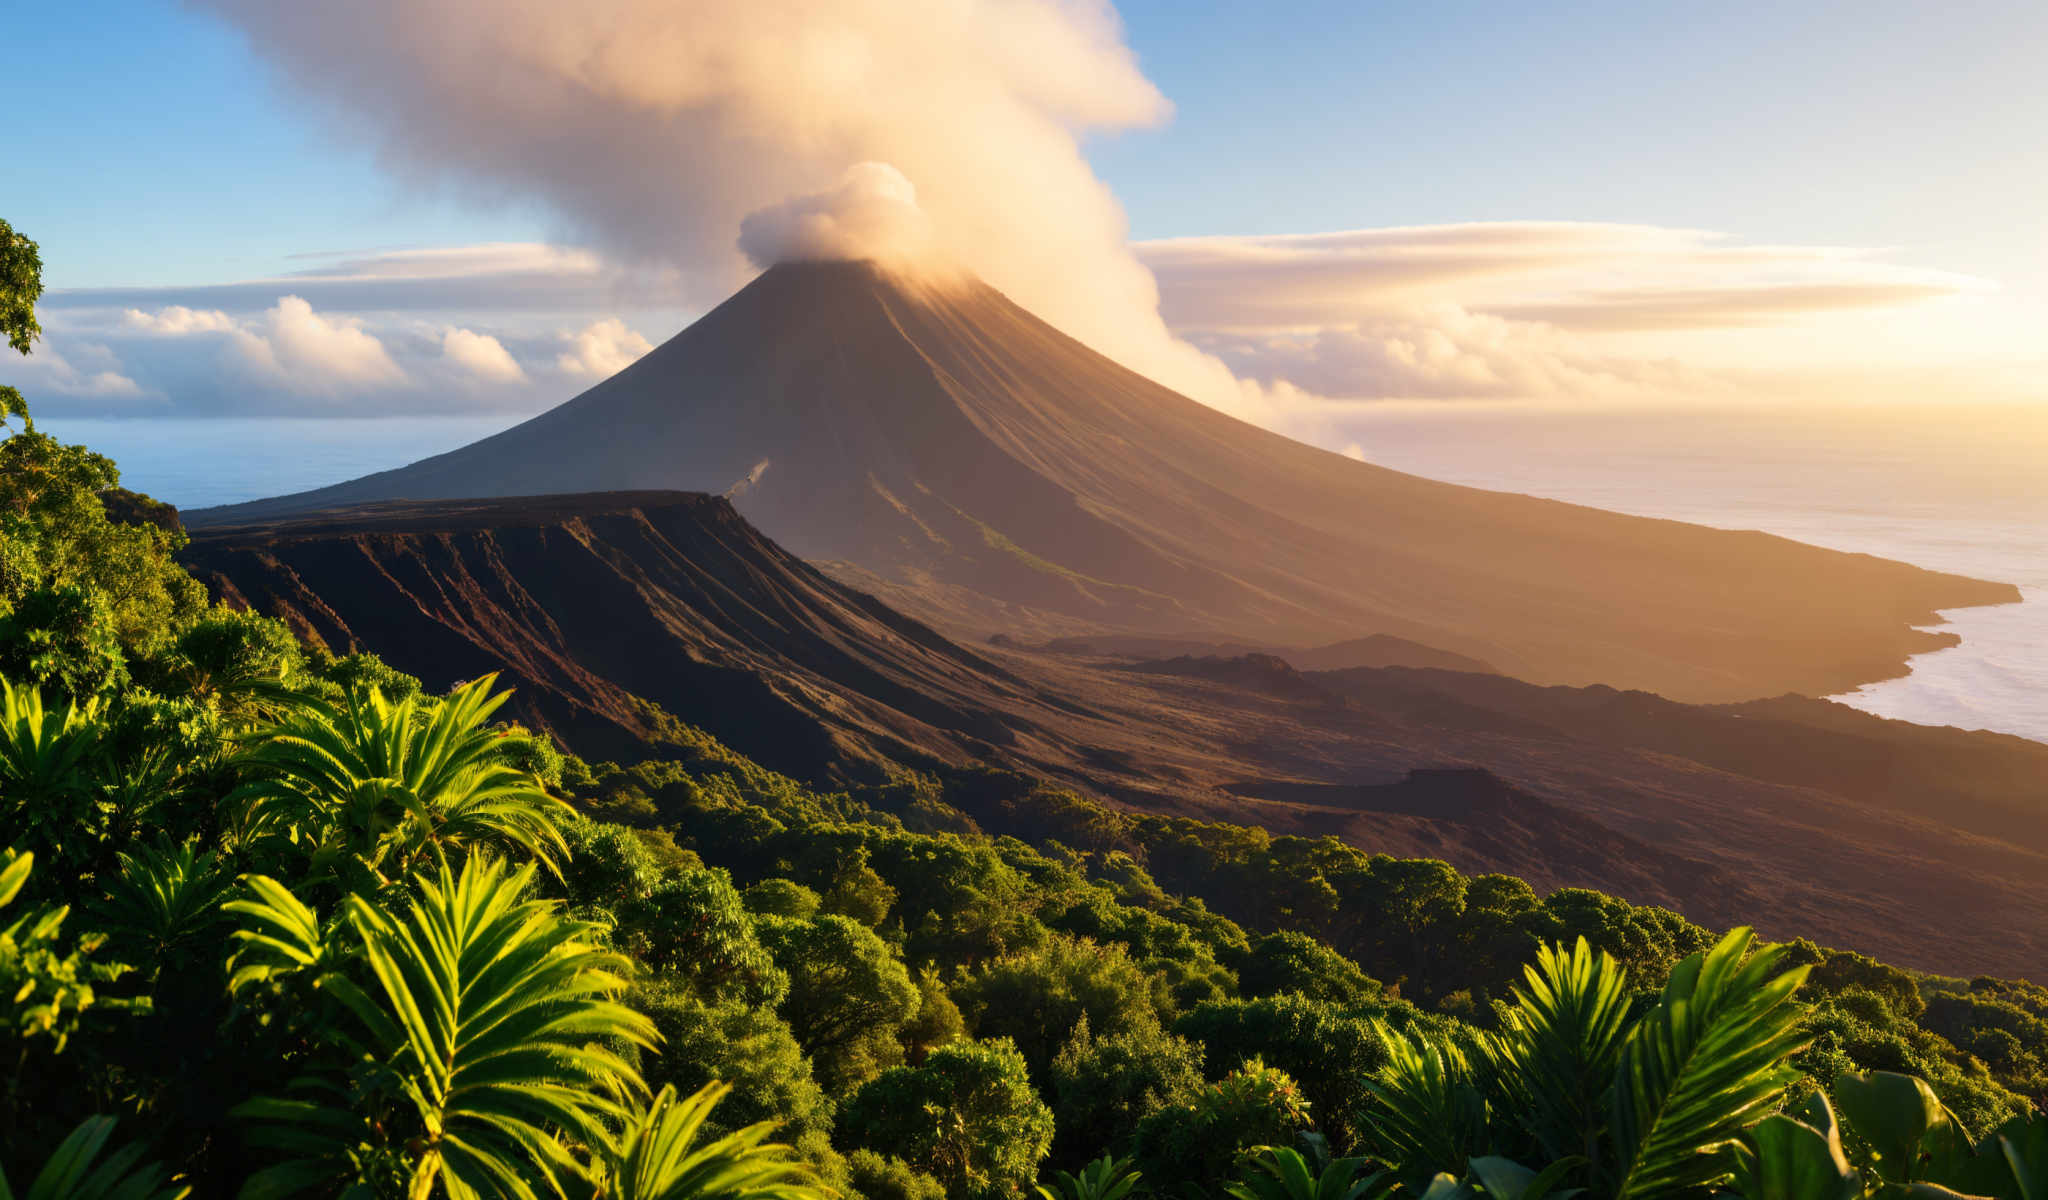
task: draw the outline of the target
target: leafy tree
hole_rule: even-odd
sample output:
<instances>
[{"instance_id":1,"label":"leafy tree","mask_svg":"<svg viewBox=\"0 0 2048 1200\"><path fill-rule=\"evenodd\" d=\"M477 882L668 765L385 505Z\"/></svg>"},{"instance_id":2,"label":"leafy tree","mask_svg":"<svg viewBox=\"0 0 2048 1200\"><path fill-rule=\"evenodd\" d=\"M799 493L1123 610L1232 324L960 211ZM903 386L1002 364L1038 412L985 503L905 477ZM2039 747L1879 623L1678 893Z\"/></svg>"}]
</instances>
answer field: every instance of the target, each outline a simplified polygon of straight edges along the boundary
<instances>
[{"instance_id":1,"label":"leafy tree","mask_svg":"<svg viewBox=\"0 0 2048 1200\"><path fill-rule=\"evenodd\" d=\"M844 1105L840 1121L842 1147L862 1147L903 1160L914 1169L937 1179L949 1196L972 1200L1013 1197L1027 1191L1054 1133L1051 1113L1032 1090L1022 1056L1005 1040L990 1042L957 1042L938 1048L918 1067L894 1067L864 1084Z\"/></svg>"},{"instance_id":2,"label":"leafy tree","mask_svg":"<svg viewBox=\"0 0 2048 1200\"><path fill-rule=\"evenodd\" d=\"M166 694L191 697L241 721L282 715L296 703L295 685L303 669L303 656L296 638L282 622L250 612L214 607L180 632L168 648L144 668L150 684Z\"/></svg>"},{"instance_id":3,"label":"leafy tree","mask_svg":"<svg viewBox=\"0 0 2048 1200\"><path fill-rule=\"evenodd\" d=\"M651 1019L659 1036L658 1049L639 1053L639 1071L650 1088L671 1087L690 1094L721 1080L734 1088L708 1126L712 1132L726 1132L763 1121L777 1124L778 1132L812 1163L826 1166L833 1157L829 1140L834 1108L812 1075L811 1066L787 1025L770 1012L738 1001L711 1002L668 979L640 984L627 997L627 1004Z\"/></svg>"},{"instance_id":4,"label":"leafy tree","mask_svg":"<svg viewBox=\"0 0 2048 1200\"><path fill-rule=\"evenodd\" d=\"M1201 1046L1151 1025L1098 1039L1084 1023L1052 1062L1046 1081L1055 1117L1054 1162L1064 1165L1076 1165L1105 1149L1126 1145L1143 1119L1165 1108L1190 1103L1203 1087Z\"/></svg>"},{"instance_id":5,"label":"leafy tree","mask_svg":"<svg viewBox=\"0 0 2048 1200\"><path fill-rule=\"evenodd\" d=\"M1082 1022L1101 1036L1113 1037L1158 1026L1149 980L1119 947L1108 947L1057 937L1037 949L999 959L957 983L952 992L977 1037L1006 1037L1016 1044L1035 1077L1043 1077L1052 1060Z\"/></svg>"},{"instance_id":6,"label":"leafy tree","mask_svg":"<svg viewBox=\"0 0 2048 1200\"><path fill-rule=\"evenodd\" d=\"M1247 1001L1206 1002L1176 1022L1174 1032L1201 1044L1212 1069L1219 1064L1256 1059L1293 1076L1318 1119L1318 1127L1340 1149L1349 1150L1359 1138L1358 1113L1367 1101L1366 1082L1386 1059L1379 1037L1368 1019L1343 1013L1330 1004L1293 994Z\"/></svg>"},{"instance_id":7,"label":"leafy tree","mask_svg":"<svg viewBox=\"0 0 2048 1200\"><path fill-rule=\"evenodd\" d=\"M1157 1111L1140 1122L1134 1140L1135 1155L1156 1190L1169 1192L1192 1186L1203 1187L1232 1176L1243 1154L1258 1147L1289 1144L1312 1127L1309 1105L1292 1076L1255 1059L1199 1093L1191 1101Z\"/></svg>"},{"instance_id":8,"label":"leafy tree","mask_svg":"<svg viewBox=\"0 0 2048 1200\"><path fill-rule=\"evenodd\" d=\"M791 880L778 878L759 881L745 889L743 899L749 911L759 914L807 920L819 912L823 900L817 892Z\"/></svg>"},{"instance_id":9,"label":"leafy tree","mask_svg":"<svg viewBox=\"0 0 2048 1200\"><path fill-rule=\"evenodd\" d=\"M919 974L916 983L919 995L919 1003L915 1014L902 1027L899 1035L907 1061L913 1066L921 1063L931 1050L966 1036L966 1023L963 1015L936 971L928 968Z\"/></svg>"},{"instance_id":10,"label":"leafy tree","mask_svg":"<svg viewBox=\"0 0 2048 1200\"><path fill-rule=\"evenodd\" d=\"M879 1154L871 1150L859 1149L847 1156L850 1180L854 1191L865 1200L948 1200L945 1186L931 1176L915 1170L901 1159Z\"/></svg>"},{"instance_id":11,"label":"leafy tree","mask_svg":"<svg viewBox=\"0 0 2048 1200\"><path fill-rule=\"evenodd\" d=\"M23 355L29 354L32 342L41 334L34 307L43 293L39 248L36 243L13 229L6 220L0 220L0 332L9 347ZM28 411L21 394L11 386L0 385L0 433L4 433L7 419L18 418L27 421Z\"/></svg>"},{"instance_id":12,"label":"leafy tree","mask_svg":"<svg viewBox=\"0 0 2048 1200\"><path fill-rule=\"evenodd\" d=\"M781 1002L790 987L788 977L756 934L756 928L727 872L721 869L698 869L667 874L644 897L621 907L622 927L638 958L652 966L679 974L709 1000L735 1000L750 1005L771 1007Z\"/></svg>"},{"instance_id":13,"label":"leafy tree","mask_svg":"<svg viewBox=\"0 0 2048 1200\"><path fill-rule=\"evenodd\" d=\"M1258 938L1237 968L1240 991L1247 997L1263 997L1293 992L1340 1007L1357 1007L1374 1002L1381 990L1357 965L1320 942L1294 931L1282 931Z\"/></svg>"},{"instance_id":14,"label":"leafy tree","mask_svg":"<svg viewBox=\"0 0 2048 1200\"><path fill-rule=\"evenodd\" d=\"M843 1093L900 1059L899 1031L917 1013L921 994L902 963L872 930L844 916L824 915L806 921L763 917L759 923L760 937L791 982L780 1012L807 1053L812 1055L818 1079L834 1094Z\"/></svg>"}]
</instances>

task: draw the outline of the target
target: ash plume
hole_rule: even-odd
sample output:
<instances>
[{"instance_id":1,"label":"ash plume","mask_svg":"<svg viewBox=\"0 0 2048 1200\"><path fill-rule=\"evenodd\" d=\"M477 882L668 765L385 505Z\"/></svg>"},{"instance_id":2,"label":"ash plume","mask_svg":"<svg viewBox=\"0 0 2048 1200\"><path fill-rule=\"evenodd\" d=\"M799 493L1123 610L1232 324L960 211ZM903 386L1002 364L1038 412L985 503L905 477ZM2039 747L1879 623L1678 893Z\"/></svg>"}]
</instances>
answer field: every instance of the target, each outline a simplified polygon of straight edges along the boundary
<instances>
[{"instance_id":1,"label":"ash plume","mask_svg":"<svg viewBox=\"0 0 2048 1200\"><path fill-rule=\"evenodd\" d=\"M1086 343L1174 387L1244 415L1257 416L1261 397L1215 359L1172 337L1159 315L1155 280L1127 246L1124 213L1081 154L1082 136L1150 126L1167 117L1170 105L1139 69L1106 0L551 0L361 0L345 5L276 4L273 0L191 0L240 29L288 82L323 105L403 179L493 203L535 204L621 260L680 269L703 304L723 297L761 259L894 253L906 228L928 229L929 251L975 273ZM917 219L905 225L903 206L872 203L892 189L913 194Z\"/></svg>"}]
</instances>

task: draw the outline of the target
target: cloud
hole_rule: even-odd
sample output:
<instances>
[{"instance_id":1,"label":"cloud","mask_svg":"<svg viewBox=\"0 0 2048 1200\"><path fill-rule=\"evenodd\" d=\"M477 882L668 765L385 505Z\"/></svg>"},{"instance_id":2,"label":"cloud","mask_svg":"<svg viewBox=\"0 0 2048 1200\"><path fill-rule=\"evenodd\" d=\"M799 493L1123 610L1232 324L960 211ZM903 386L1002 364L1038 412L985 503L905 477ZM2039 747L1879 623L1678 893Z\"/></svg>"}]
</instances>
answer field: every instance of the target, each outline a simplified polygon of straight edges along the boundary
<instances>
[{"instance_id":1,"label":"cloud","mask_svg":"<svg viewBox=\"0 0 2048 1200\"><path fill-rule=\"evenodd\" d=\"M568 240L590 243L617 263L672 270L683 303L701 308L724 298L753 268L737 243L745 217L765 211L818 217L818 208L793 199L830 191L855 164L885 164L913 186L937 251L1088 344L1191 395L1247 412L1254 401L1220 363L1173 337L1159 315L1155 280L1128 247L1124 213L1082 154L1084 136L1156 125L1170 106L1137 66L1109 0L584 0L363 0L351 5L279 5L270 0L196 0L244 32L285 83L332 113L343 131L368 138L403 180L486 201L538 202L559 218ZM873 230L833 218L831 241ZM763 220L750 240L758 251L770 225L787 234L789 222Z\"/></svg>"},{"instance_id":2,"label":"cloud","mask_svg":"<svg viewBox=\"0 0 2048 1200\"><path fill-rule=\"evenodd\" d=\"M557 368L564 373L603 379L621 371L654 348L648 340L616 318L607 318L591 324L575 334L565 336L571 347L559 355L556 361Z\"/></svg>"},{"instance_id":3,"label":"cloud","mask_svg":"<svg viewBox=\"0 0 2048 1200\"><path fill-rule=\"evenodd\" d=\"M363 329L360 319L322 317L303 297L285 295L265 314L260 332L238 331L236 345L252 364L278 374L284 382L298 390L331 390L336 385L374 385L400 382L405 376L378 338Z\"/></svg>"},{"instance_id":4,"label":"cloud","mask_svg":"<svg viewBox=\"0 0 2048 1200\"><path fill-rule=\"evenodd\" d=\"M1843 247L1746 245L1712 232L1637 225L1557 222L1501 222L1346 231L1313 235L1181 238L1140 243L1136 251L1160 280L1165 316L1175 329L1271 328L1329 324L1359 312L1448 301L1472 310L1591 329L1626 328L1640 314L1641 327L1667 328L1772 321L1805 313L1912 303L1984 288L1980 279L1887 263L1873 250Z\"/></svg>"},{"instance_id":5,"label":"cloud","mask_svg":"<svg viewBox=\"0 0 2048 1200\"><path fill-rule=\"evenodd\" d=\"M834 187L820 193L797 197L758 210L741 221L739 248L756 264L764 267L786 261L863 259L895 264L923 263L933 253L934 235L930 219L918 205L915 187L895 168L885 163L865 162L852 165Z\"/></svg>"},{"instance_id":6,"label":"cloud","mask_svg":"<svg viewBox=\"0 0 2048 1200\"><path fill-rule=\"evenodd\" d=\"M1896 283L1822 283L1686 289L1635 288L1599 291L1557 302L1498 306L1494 311L1504 316L1583 331L1687 330L1765 326L1801 315L1897 307L1959 294L1963 287L1945 284L1900 282Z\"/></svg>"},{"instance_id":7,"label":"cloud","mask_svg":"<svg viewBox=\"0 0 2048 1200\"><path fill-rule=\"evenodd\" d=\"M1893 264L1873 250L1840 247L1751 245L1711 232L1638 225L1553 222L1510 222L1361 230L1290 236L1184 238L1140 243L1136 249L1161 282L1163 312L1175 332L1269 389L1290 385L1316 397L1343 399L1479 399L1654 400L1725 395L1732 387L1729 374L1612 340L1615 336L1645 333L1696 335L1722 330L1769 330L1821 316L1898 308L1985 290L1980 279Z\"/></svg>"},{"instance_id":8,"label":"cloud","mask_svg":"<svg viewBox=\"0 0 2048 1200\"><path fill-rule=\"evenodd\" d=\"M633 269L612 264L590 249L531 243L492 243L479 245L294 256L331 260L287 275L232 282L166 286L59 289L45 294L43 308L51 312L130 310L131 329L174 334L221 326L271 307L282 294L298 295L320 310L494 313L574 312L626 308L681 308L686 302L677 272L667 269Z\"/></svg>"},{"instance_id":9,"label":"cloud","mask_svg":"<svg viewBox=\"0 0 2048 1200\"><path fill-rule=\"evenodd\" d=\"M442 343L442 353L447 360L478 378L496 382L516 382L525 380L525 372L497 338L462 328L451 328L445 332Z\"/></svg>"},{"instance_id":10,"label":"cloud","mask_svg":"<svg viewBox=\"0 0 2048 1200\"><path fill-rule=\"evenodd\" d=\"M35 411L45 411L38 401L43 394L117 402L116 408L132 408L132 402L148 397L147 391L126 373L120 358L106 345L90 342L67 342L61 351L48 335L35 343L26 359L8 369L22 371L19 384Z\"/></svg>"},{"instance_id":11,"label":"cloud","mask_svg":"<svg viewBox=\"0 0 2048 1200\"><path fill-rule=\"evenodd\" d=\"M1294 332L1191 333L1197 343L1245 376L1275 386L1287 384L1317 396L1344 399L1453 400L1546 398L1588 401L1656 398L1695 393L1717 386L1709 376L1669 361L1598 354L1557 330L1444 304L1415 312L1377 314L1347 324Z\"/></svg>"},{"instance_id":12,"label":"cloud","mask_svg":"<svg viewBox=\"0 0 2048 1200\"><path fill-rule=\"evenodd\" d=\"M217 310L196 310L180 305L172 305L153 313L131 308L124 313L125 323L131 328L149 333L167 336L180 336L205 332L226 333L236 328L235 322L224 312Z\"/></svg>"}]
</instances>

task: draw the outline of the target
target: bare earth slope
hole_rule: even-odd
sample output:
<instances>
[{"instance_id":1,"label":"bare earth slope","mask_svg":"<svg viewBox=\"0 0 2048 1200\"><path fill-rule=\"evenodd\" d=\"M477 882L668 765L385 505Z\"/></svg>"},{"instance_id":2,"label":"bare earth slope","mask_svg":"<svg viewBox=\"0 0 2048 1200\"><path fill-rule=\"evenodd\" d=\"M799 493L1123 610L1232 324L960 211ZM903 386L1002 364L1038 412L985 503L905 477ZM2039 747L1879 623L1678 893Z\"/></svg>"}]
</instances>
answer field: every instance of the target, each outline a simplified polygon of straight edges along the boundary
<instances>
[{"instance_id":1,"label":"bare earth slope","mask_svg":"<svg viewBox=\"0 0 2048 1200\"><path fill-rule=\"evenodd\" d=\"M776 769L817 781L871 778L891 767L1005 766L1128 805L1341 837L1372 851L1443 858L1468 871L1504 870L1545 889L1579 884L1674 908L1710 925L1749 922L1776 936L1803 935L1929 969L2048 978L2048 746L2011 738L1909 726L1798 698L1703 708L1606 688L1542 688L1495 676L1400 667L1304 673L1274 655L1152 659L962 646L825 575L759 534L723 499L674 492L381 504L196 532L185 561L218 595L283 617L333 650L370 649L437 688L496 669L518 690L518 712L589 757L638 757L663 728L649 701Z\"/></svg>"},{"instance_id":2,"label":"bare earth slope","mask_svg":"<svg viewBox=\"0 0 2048 1200\"><path fill-rule=\"evenodd\" d=\"M525 424L446 455L316 492L188 515L199 526L367 501L662 488L718 491L783 545L910 613L960 635L1207 634L1258 644L1318 644L1382 633L1468 657L1534 682L1638 687L1686 700L1735 700L1793 691L1820 695L1900 673L1905 658L1950 640L1921 630L1941 608L2016 601L2016 590L1753 533L1718 531L1426 481L1322 451L1237 421L1113 364L977 282L912 283L858 263L780 265L624 372Z\"/></svg>"}]
</instances>

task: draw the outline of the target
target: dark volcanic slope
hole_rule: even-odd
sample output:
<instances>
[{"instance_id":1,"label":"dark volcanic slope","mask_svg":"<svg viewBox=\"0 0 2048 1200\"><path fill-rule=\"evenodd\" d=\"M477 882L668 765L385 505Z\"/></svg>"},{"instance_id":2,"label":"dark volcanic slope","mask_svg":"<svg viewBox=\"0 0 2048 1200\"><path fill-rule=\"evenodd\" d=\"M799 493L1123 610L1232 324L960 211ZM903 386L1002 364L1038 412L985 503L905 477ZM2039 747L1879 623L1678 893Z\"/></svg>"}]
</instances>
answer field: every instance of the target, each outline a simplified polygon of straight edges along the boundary
<instances>
[{"instance_id":1,"label":"dark volcanic slope","mask_svg":"<svg viewBox=\"0 0 2048 1200\"><path fill-rule=\"evenodd\" d=\"M721 498L678 493L613 493L500 500L370 505L273 523L197 532L184 560L216 594L282 617L337 652L368 647L436 687L499 669L517 689L521 715L589 754L638 757L652 729L646 698L745 752L812 779L883 762L945 761L1014 740L992 703L1027 711L1039 703L1030 689L1006 671L863 595L834 582L765 539Z\"/></svg>"},{"instance_id":2,"label":"dark volcanic slope","mask_svg":"<svg viewBox=\"0 0 2048 1200\"><path fill-rule=\"evenodd\" d=\"M748 517L785 545L908 611L961 634L1212 633L1254 644L1316 644L1383 633L1465 656L1537 682L1641 687L1686 700L1734 700L1793 691L1822 695L1900 672L1905 656L1943 644L1944 636L1912 630L1943 608L2017 600L2016 590L1750 533L1718 531L1425 481L1321 451L1242 423L1129 372L1056 331L981 283L912 284L857 263L779 266L618 376L519 427L443 456L317 492L189 515L200 525L373 500L650 488L729 492Z\"/></svg>"},{"instance_id":3,"label":"dark volcanic slope","mask_svg":"<svg viewBox=\"0 0 2048 1200\"><path fill-rule=\"evenodd\" d=\"M1581 884L1672 907L1711 925L1747 921L1778 937L1802 934L1930 969L2048 977L2048 747L2018 739L1911 727L1796 698L1711 709L1606 689L1541 688L1494 676L1399 668L1303 673L1276 656L1127 658L962 647L831 579L767 541L720 499L674 492L379 505L196 534L187 562L220 594L284 616L337 651L365 647L438 687L491 670L507 671L525 718L553 729L589 758L647 753L650 700L773 767L812 780L870 776L888 764L1005 764L1136 807L1259 823L1277 831L1337 835L1376 852L1441 857L1468 871L1505 870L1544 888Z\"/></svg>"}]
</instances>

